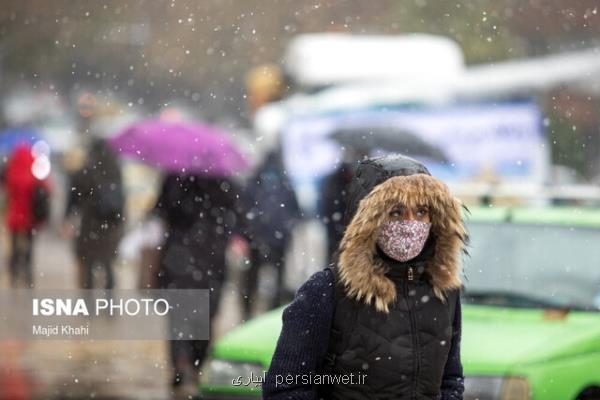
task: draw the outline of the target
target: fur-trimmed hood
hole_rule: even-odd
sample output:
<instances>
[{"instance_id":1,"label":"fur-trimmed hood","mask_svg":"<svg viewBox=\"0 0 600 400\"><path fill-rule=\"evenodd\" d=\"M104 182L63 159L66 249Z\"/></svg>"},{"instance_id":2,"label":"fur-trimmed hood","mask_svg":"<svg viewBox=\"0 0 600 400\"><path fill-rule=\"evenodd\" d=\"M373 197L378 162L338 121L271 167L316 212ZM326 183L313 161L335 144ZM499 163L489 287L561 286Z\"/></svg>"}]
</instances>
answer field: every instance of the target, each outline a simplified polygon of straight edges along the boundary
<instances>
[{"instance_id":1,"label":"fur-trimmed hood","mask_svg":"<svg viewBox=\"0 0 600 400\"><path fill-rule=\"evenodd\" d=\"M464 248L467 236L461 217L461 203L450 192L444 183L424 173L417 173L409 176L393 176L377 185L358 203L358 207L347 227L339 248L338 270L346 295L366 304L373 304L379 311L388 312L390 306L396 299L395 283L385 275L386 267L377 255L376 243L379 229L390 213L399 203L410 207L417 205L428 205L432 225L430 233L436 238L434 254L427 264L425 272L437 298L445 302L445 291L461 288L462 283L460 276L460 253Z\"/></svg>"}]
</instances>

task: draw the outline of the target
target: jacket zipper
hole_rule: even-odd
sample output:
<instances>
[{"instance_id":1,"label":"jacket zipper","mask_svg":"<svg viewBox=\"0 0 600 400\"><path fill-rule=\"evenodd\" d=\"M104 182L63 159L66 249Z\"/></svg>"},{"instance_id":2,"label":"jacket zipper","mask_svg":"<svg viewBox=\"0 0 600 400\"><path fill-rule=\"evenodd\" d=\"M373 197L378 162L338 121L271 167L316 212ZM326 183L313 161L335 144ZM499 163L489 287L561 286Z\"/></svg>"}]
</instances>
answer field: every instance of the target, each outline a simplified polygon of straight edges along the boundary
<instances>
[{"instance_id":1,"label":"jacket zipper","mask_svg":"<svg viewBox=\"0 0 600 400\"><path fill-rule=\"evenodd\" d=\"M413 340L413 347L414 351L413 360L415 375L413 385L413 398L417 399L418 378L420 370L419 347L416 323L416 318L414 314L414 310L412 308L412 303L409 298L409 282L410 284L414 281L414 276L413 267L409 265L408 272L408 283L404 285L405 289L406 300L408 305L409 316L411 321L412 334Z\"/></svg>"}]
</instances>

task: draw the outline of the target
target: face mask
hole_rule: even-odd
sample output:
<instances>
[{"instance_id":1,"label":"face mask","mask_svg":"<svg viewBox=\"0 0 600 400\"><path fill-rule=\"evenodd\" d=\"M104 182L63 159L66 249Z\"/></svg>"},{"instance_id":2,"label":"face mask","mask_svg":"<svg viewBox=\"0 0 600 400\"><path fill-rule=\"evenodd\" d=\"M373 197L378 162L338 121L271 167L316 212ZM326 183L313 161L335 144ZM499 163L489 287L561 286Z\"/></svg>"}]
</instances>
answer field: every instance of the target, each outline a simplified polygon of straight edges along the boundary
<instances>
[{"instance_id":1,"label":"face mask","mask_svg":"<svg viewBox=\"0 0 600 400\"><path fill-rule=\"evenodd\" d=\"M422 250L429 235L431 224L414 220L404 220L400 221L388 221L383 224L380 230L377 243L383 252L390 257L401 262L407 261L417 256Z\"/></svg>"}]
</instances>

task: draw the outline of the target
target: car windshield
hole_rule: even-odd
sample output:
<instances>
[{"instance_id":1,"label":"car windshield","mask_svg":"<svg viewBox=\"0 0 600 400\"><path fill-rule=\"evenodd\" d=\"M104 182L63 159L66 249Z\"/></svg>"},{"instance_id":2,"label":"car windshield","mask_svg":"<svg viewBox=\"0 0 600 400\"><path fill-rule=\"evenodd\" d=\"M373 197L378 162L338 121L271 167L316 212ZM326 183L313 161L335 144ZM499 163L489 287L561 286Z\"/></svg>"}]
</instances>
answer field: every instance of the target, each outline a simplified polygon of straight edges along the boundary
<instances>
[{"instance_id":1,"label":"car windshield","mask_svg":"<svg viewBox=\"0 0 600 400\"><path fill-rule=\"evenodd\" d=\"M464 257L466 280L464 302L469 303L516 307L554 307L594 311L600 311L600 229L576 228L565 226L535 225L526 225L510 223L472 223L468 226L471 242L469 248L470 257Z\"/></svg>"}]
</instances>

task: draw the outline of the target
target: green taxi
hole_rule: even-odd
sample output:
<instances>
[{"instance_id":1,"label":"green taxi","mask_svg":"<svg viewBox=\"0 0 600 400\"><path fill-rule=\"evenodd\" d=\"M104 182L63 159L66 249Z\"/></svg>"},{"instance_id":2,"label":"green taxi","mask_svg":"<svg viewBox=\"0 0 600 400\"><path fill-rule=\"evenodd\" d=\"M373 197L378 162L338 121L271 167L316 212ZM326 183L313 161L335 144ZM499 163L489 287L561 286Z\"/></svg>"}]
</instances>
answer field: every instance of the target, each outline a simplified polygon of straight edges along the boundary
<instances>
[{"instance_id":1,"label":"green taxi","mask_svg":"<svg viewBox=\"0 0 600 400\"><path fill-rule=\"evenodd\" d=\"M466 219L470 236L469 257L464 258L465 290L462 296L463 325L461 355L465 376L465 400L524 399L541 400L600 400L600 209L547 207L543 208L480 208L472 210ZM281 308L247 322L228 333L214 345L200 385L200 392L205 398L224 399L245 399L260 398L260 384L269 365L281 328Z\"/></svg>"}]
</instances>

